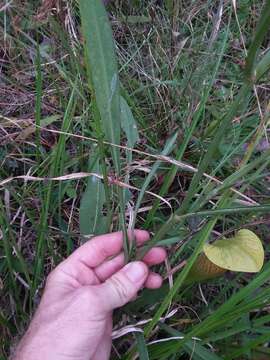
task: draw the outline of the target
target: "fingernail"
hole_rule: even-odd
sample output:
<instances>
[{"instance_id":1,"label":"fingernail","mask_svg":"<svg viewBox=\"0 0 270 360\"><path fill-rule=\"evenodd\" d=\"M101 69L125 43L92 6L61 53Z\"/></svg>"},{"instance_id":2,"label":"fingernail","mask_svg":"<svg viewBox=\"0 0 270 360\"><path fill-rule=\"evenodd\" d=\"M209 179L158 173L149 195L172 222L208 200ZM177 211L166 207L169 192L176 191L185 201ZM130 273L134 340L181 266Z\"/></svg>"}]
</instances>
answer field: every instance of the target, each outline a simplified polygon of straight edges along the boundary
<instances>
[{"instance_id":1,"label":"fingernail","mask_svg":"<svg viewBox=\"0 0 270 360\"><path fill-rule=\"evenodd\" d=\"M124 270L126 274L130 281L135 282L135 283L139 281L146 276L146 266L141 262L133 262L126 265Z\"/></svg>"}]
</instances>

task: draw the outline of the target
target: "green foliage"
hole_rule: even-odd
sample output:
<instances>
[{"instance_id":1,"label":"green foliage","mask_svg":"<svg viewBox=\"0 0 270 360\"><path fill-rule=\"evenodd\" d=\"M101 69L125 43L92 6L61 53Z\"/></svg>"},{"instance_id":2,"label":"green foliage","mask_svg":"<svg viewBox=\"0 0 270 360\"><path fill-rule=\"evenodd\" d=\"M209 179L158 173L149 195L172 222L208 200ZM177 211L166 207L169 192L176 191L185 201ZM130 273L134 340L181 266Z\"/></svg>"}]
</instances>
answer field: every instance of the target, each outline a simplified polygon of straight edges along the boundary
<instances>
[{"instance_id":1,"label":"green foliage","mask_svg":"<svg viewBox=\"0 0 270 360\"><path fill-rule=\"evenodd\" d=\"M103 207L105 203L105 194L104 187L101 180L95 176L91 176L88 180L86 189L81 199L80 210L80 233L83 235L87 235L102 234L106 226L106 218L103 214ZM101 170L98 157L92 155L92 160L89 165L89 172L99 175L101 172Z\"/></svg>"},{"instance_id":2,"label":"green foliage","mask_svg":"<svg viewBox=\"0 0 270 360\"><path fill-rule=\"evenodd\" d=\"M101 122L102 129L105 135L106 140L114 144L118 145L120 141L120 104L119 85L118 72L115 55L111 29L104 6L100 0L94 0L90 2L86 0L79 1L83 33L85 40L85 47L87 64L91 81L90 85L94 91ZM119 173L119 149L115 147L111 148L115 168L117 173Z\"/></svg>"},{"instance_id":3,"label":"green foliage","mask_svg":"<svg viewBox=\"0 0 270 360\"><path fill-rule=\"evenodd\" d=\"M138 130L137 129L137 125L130 108L127 103L125 99L122 97L120 98L121 118L121 125L126 135L127 139L127 145L129 148L133 148L136 143L138 142L139 138Z\"/></svg>"},{"instance_id":4,"label":"green foliage","mask_svg":"<svg viewBox=\"0 0 270 360\"><path fill-rule=\"evenodd\" d=\"M216 265L224 269L227 269L232 271L259 272L263 266L264 260L264 250L260 239L252 232L246 229L239 230L234 237L229 239L221 239L216 241L212 244L205 244L203 250L208 259Z\"/></svg>"},{"instance_id":5,"label":"green foliage","mask_svg":"<svg viewBox=\"0 0 270 360\"><path fill-rule=\"evenodd\" d=\"M212 261L208 259L208 258L204 252L202 252L197 258L190 271L185 281L187 284L192 283L204 281L209 280L216 277L223 276L226 271L225 269L217 265Z\"/></svg>"},{"instance_id":6,"label":"green foliage","mask_svg":"<svg viewBox=\"0 0 270 360\"><path fill-rule=\"evenodd\" d=\"M266 35L269 25L269 2L244 0L235 4L239 27L230 2L124 1L109 2L80 0L66 2L64 8L43 10L37 2L14 2L1 12L0 23L4 42L1 81L0 180L19 175L38 176L45 181L14 180L1 186L0 219L0 272L1 310L0 314L1 346L5 356L17 334L22 333L41 295L45 275L82 242L81 236L135 227L147 229L151 234L151 241L137 253L138 258L154 245L166 247L168 254L167 265L158 269L166 279L162 289L141 291L137 300L115 313L115 324L119 327L130 325L140 328L143 332L129 333L113 342L118 354L112 352L112 359L130 359L137 355L143 359L255 359L262 355L268 356L270 321L267 306L269 299L269 245L267 241L269 230L269 172L270 152L267 136L269 124L268 90L269 54ZM256 276L248 273L227 274L199 285L189 280L206 243L215 243L216 237L230 239L242 228L253 230L262 239L266 256L264 266ZM96 173L98 177L90 176L83 180L71 175L86 172ZM126 238L125 253L127 258L134 254ZM47 178L70 175L68 180L56 182ZM242 39L248 51L247 58Z\"/></svg>"}]
</instances>

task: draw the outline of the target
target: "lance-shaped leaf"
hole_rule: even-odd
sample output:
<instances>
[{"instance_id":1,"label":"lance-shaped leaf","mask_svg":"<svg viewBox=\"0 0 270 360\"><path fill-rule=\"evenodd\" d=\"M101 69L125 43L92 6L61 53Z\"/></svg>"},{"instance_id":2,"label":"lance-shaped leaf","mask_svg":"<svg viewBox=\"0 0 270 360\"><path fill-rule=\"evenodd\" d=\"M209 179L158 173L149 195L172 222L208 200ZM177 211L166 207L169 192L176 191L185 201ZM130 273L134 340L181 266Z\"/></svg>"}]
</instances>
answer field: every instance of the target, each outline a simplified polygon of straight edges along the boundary
<instances>
[{"instance_id":1,"label":"lance-shaped leaf","mask_svg":"<svg viewBox=\"0 0 270 360\"><path fill-rule=\"evenodd\" d=\"M80 231L82 235L96 235L104 233L105 228L106 218L102 212L103 206L105 202L105 194L104 185L100 178L93 176L89 177L86 189L83 195L81 200L79 216L80 224ZM94 164L89 164L89 169L95 173L99 174L101 170L98 160Z\"/></svg>"},{"instance_id":2,"label":"lance-shaped leaf","mask_svg":"<svg viewBox=\"0 0 270 360\"><path fill-rule=\"evenodd\" d=\"M120 125L121 121L119 84L117 67L112 32L108 17L102 0L79 0L83 34L85 43L87 66L91 76L91 82L95 95L98 109L100 114L101 124L107 141L118 145L120 142ZM111 147L112 155L117 174L120 170L120 164L119 149L115 147Z\"/></svg>"},{"instance_id":3,"label":"lance-shaped leaf","mask_svg":"<svg viewBox=\"0 0 270 360\"><path fill-rule=\"evenodd\" d=\"M133 148L136 143L139 139L139 136L136 121L134 118L131 110L125 99L122 97L120 97L121 118L121 125L126 135L127 139L127 145L129 148Z\"/></svg>"}]
</instances>

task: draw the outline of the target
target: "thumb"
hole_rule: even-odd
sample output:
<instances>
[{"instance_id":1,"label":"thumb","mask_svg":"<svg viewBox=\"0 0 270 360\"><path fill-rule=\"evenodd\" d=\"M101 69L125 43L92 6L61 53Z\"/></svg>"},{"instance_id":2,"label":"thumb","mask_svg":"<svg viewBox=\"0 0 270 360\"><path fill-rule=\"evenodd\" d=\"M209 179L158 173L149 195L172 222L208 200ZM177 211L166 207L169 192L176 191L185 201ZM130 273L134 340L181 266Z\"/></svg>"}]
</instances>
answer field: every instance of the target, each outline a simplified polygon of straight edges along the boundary
<instances>
[{"instance_id":1,"label":"thumb","mask_svg":"<svg viewBox=\"0 0 270 360\"><path fill-rule=\"evenodd\" d=\"M148 275L149 270L147 266L143 262L139 261L135 261L128 264L106 281L106 282L99 286L100 294L105 301L106 310L109 311L122 306L129 302L137 293L138 291L143 285Z\"/></svg>"}]
</instances>

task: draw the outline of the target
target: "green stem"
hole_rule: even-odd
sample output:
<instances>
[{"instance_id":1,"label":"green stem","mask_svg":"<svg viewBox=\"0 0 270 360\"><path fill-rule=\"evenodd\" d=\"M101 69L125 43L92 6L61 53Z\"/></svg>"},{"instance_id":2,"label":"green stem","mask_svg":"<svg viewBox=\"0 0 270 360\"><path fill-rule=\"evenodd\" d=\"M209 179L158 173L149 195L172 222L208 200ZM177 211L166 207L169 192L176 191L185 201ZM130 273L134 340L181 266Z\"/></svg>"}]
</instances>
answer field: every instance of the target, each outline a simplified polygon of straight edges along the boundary
<instances>
[{"instance_id":1,"label":"green stem","mask_svg":"<svg viewBox=\"0 0 270 360\"><path fill-rule=\"evenodd\" d=\"M42 78L41 65L41 61L39 45L37 45L36 48L36 57L35 61L36 71L36 91L35 112L35 122L37 126L36 127L36 155L37 161L39 164L40 159L41 149L41 136L40 132L41 120L42 95Z\"/></svg>"}]
</instances>

